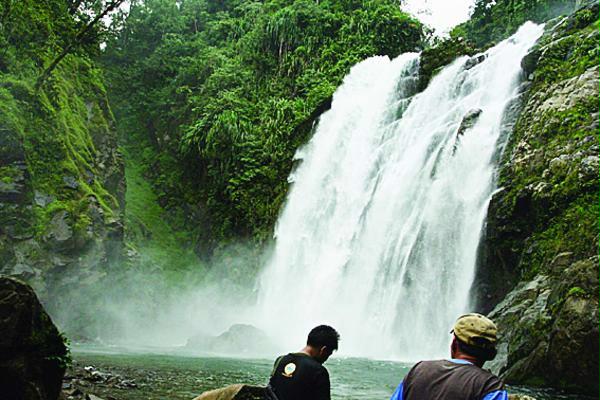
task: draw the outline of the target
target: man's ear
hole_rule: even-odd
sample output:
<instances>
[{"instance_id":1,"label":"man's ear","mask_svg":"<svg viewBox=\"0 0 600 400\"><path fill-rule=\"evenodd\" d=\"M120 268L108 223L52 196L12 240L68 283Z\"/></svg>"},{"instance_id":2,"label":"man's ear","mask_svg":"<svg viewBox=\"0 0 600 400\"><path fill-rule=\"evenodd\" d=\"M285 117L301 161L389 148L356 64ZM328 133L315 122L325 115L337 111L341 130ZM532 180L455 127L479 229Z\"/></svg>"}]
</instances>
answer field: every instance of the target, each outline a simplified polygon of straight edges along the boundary
<instances>
[{"instance_id":1,"label":"man's ear","mask_svg":"<svg viewBox=\"0 0 600 400\"><path fill-rule=\"evenodd\" d=\"M453 337L453 339L451 345L451 356L453 357L458 351L458 345L456 337Z\"/></svg>"}]
</instances>

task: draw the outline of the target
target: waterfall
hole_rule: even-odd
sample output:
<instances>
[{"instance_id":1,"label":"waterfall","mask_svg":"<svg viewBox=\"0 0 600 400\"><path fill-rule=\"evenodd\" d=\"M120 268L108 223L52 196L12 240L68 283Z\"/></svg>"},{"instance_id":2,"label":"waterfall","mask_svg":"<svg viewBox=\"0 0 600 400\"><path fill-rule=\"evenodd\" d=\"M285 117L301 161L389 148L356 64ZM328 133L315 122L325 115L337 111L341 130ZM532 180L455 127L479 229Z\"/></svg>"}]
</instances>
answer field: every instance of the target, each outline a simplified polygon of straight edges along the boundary
<instances>
[{"instance_id":1,"label":"waterfall","mask_svg":"<svg viewBox=\"0 0 600 400\"><path fill-rule=\"evenodd\" d=\"M497 153L506 140L502 125L508 106L517 95L521 77L520 61L543 32L543 27L527 22L516 34L478 57L478 64L468 57L461 57L440 71L423 92L416 94L419 64L419 54L404 54L393 60L383 57L373 57L354 66L334 96L331 109L322 116L312 139L295 154L300 163L289 179L292 186L276 228L273 254L260 277L257 324L290 351L301 346L310 328L322 322L334 326L341 333L340 349L344 354L377 358L409 360L447 356L451 329L455 318L469 308L469 292L474 276L477 251L489 201L493 192Z\"/></svg>"}]
</instances>

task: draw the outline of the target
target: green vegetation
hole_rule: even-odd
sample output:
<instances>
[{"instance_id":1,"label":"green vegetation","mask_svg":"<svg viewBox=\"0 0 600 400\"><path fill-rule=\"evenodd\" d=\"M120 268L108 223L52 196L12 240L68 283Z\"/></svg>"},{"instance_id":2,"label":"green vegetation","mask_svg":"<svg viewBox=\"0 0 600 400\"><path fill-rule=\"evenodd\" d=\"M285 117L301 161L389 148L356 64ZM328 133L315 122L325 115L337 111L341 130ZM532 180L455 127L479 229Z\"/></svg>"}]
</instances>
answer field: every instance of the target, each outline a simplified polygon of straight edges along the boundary
<instances>
[{"instance_id":1,"label":"green vegetation","mask_svg":"<svg viewBox=\"0 0 600 400\"><path fill-rule=\"evenodd\" d=\"M126 165L125 176L127 184L125 222L125 239L133 251L137 253L139 258L134 261L140 263L139 268L158 266L167 272L178 272L198 265L199 261L193 251L193 237L182 226L177 230L167 222L168 218L163 208L159 204L157 197L148 181L142 177L142 168L137 162L137 157L129 152L135 149L125 150Z\"/></svg>"},{"instance_id":2,"label":"green vegetation","mask_svg":"<svg viewBox=\"0 0 600 400\"><path fill-rule=\"evenodd\" d=\"M572 296L578 296L582 297L586 296L586 292L583 288L576 286L577 287L572 287L567 293L567 297Z\"/></svg>"},{"instance_id":3,"label":"green vegetation","mask_svg":"<svg viewBox=\"0 0 600 400\"><path fill-rule=\"evenodd\" d=\"M81 315L100 316L98 309L84 304L104 289L98 283L121 257L123 242L121 222L124 198L123 165L118 149L114 118L108 104L102 73L93 60L99 51L98 37L100 29L91 29L88 37L74 45L70 44L93 15L91 10L71 9L70 4L89 5L92 1L74 2L59 0L10 0L0 2L0 165L0 267L4 272L18 275L29 282L63 330L76 331L81 328L70 323ZM40 77L69 44L72 49L39 86ZM49 358L49 362L62 364L69 360ZM80 308L80 313L73 313L73 304Z\"/></svg>"},{"instance_id":4,"label":"green vegetation","mask_svg":"<svg viewBox=\"0 0 600 400\"><path fill-rule=\"evenodd\" d=\"M393 56L421 45L422 29L419 23L401 12L397 3L391 0L349 1L270 0L265 2L230 0L221 1L189 0L177 3L169 0L133 1L129 14L114 18L115 35L108 40L102 60L107 72L112 107L117 117L124 146L135 145L140 176L150 179L159 204L165 209L168 222L188 230L197 240L199 253L208 253L217 246L239 238L263 240L270 235L287 190L286 179L291 169L293 153L308 138L315 110L323 109L351 66L362 59L377 54Z\"/></svg>"},{"instance_id":5,"label":"green vegetation","mask_svg":"<svg viewBox=\"0 0 600 400\"><path fill-rule=\"evenodd\" d=\"M575 199L573 203L568 204L566 209L550 219L545 215L539 215L536 228L528 242L530 246L527 253L523 255L521 262L522 273L529 278L534 277L536 273L543 272L548 273L548 265L552 258L558 254L567 251L573 252L577 258L591 256L597 252L598 248L597 238L598 222L600 217L598 209L598 195L587 195Z\"/></svg>"},{"instance_id":6,"label":"green vegetation","mask_svg":"<svg viewBox=\"0 0 600 400\"><path fill-rule=\"evenodd\" d=\"M532 21L538 23L542 23L560 15L566 15L574 11L581 2L576 0L522 0L518 1L510 0L476 0L471 17L468 21L454 28L451 32L451 37L456 38L461 37L472 43L479 48L485 48L489 47L513 34L525 21Z\"/></svg>"}]
</instances>

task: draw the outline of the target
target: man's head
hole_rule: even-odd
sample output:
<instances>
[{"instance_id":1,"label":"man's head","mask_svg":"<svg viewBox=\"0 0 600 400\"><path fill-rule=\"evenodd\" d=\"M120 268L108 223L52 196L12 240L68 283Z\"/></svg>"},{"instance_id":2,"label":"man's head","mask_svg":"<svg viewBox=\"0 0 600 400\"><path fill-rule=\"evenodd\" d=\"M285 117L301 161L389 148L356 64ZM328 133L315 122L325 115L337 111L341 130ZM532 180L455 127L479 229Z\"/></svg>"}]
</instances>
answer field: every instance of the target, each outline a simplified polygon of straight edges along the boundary
<instances>
[{"instance_id":1,"label":"man's head","mask_svg":"<svg viewBox=\"0 0 600 400\"><path fill-rule=\"evenodd\" d=\"M307 339L307 346L311 348L311 356L321 363L324 363L334 351L338 349L338 344L340 337L337 331L330 326L324 325L319 325L311 330Z\"/></svg>"},{"instance_id":2,"label":"man's head","mask_svg":"<svg viewBox=\"0 0 600 400\"><path fill-rule=\"evenodd\" d=\"M454 338L451 350L453 359L460 355L467 355L477 360L477 364L483 365L484 362L494 359L496 354L497 328L493 321L480 314L472 313L463 315L458 318L452 331Z\"/></svg>"}]
</instances>

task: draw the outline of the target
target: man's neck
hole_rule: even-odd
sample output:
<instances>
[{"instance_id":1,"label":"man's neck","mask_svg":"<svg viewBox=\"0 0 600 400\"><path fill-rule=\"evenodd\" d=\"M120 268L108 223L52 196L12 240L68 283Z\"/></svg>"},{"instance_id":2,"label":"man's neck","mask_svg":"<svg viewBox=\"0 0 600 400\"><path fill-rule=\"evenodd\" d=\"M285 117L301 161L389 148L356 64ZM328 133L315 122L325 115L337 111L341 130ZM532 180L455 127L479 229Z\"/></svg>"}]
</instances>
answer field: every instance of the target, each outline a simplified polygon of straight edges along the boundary
<instances>
[{"instance_id":1,"label":"man's neck","mask_svg":"<svg viewBox=\"0 0 600 400\"><path fill-rule=\"evenodd\" d=\"M469 362L479 367L483 367L484 362L483 362L475 357L463 353L457 352L458 353L452 355L452 358L457 359L464 360Z\"/></svg>"},{"instance_id":2,"label":"man's neck","mask_svg":"<svg viewBox=\"0 0 600 400\"><path fill-rule=\"evenodd\" d=\"M313 347L309 346L305 346L304 348L300 350L300 353L303 353L313 358L318 354L316 354L316 350Z\"/></svg>"}]
</instances>

